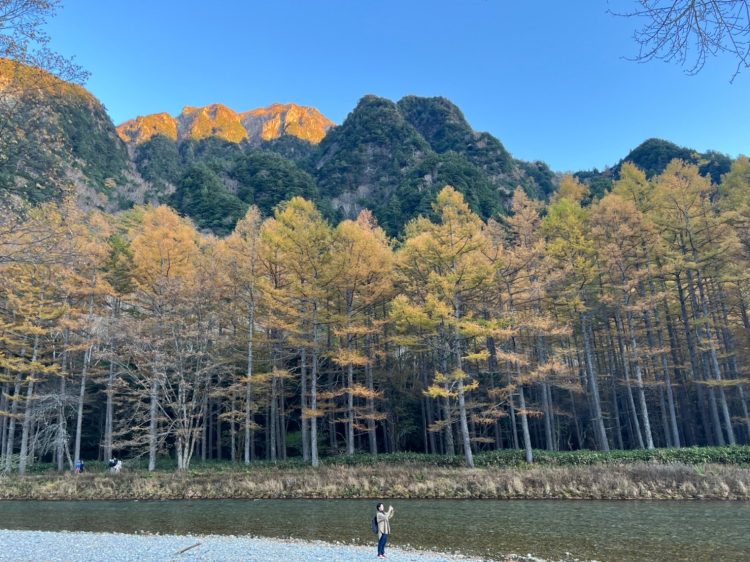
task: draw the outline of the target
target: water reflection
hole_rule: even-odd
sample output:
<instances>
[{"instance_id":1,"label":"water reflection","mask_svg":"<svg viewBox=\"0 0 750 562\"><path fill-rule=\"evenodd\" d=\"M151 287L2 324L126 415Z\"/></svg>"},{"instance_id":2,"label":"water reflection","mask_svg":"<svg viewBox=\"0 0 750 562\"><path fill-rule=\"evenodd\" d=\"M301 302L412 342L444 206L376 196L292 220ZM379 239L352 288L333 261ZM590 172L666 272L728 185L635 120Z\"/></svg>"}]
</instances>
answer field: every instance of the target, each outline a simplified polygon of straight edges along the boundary
<instances>
[{"instance_id":1,"label":"water reflection","mask_svg":"<svg viewBox=\"0 0 750 562\"><path fill-rule=\"evenodd\" d=\"M578 558L614 561L637 560L669 561L750 560L750 502L656 502L427 500L393 501L396 512L393 522L392 544L498 558L510 552L531 553L548 558L564 558L568 552ZM185 534L241 534L348 542L367 544L373 542L369 524L376 502L360 500L208 500L204 501L130 502L0 502L0 527L11 529L104 531L132 533L141 532Z\"/></svg>"}]
</instances>

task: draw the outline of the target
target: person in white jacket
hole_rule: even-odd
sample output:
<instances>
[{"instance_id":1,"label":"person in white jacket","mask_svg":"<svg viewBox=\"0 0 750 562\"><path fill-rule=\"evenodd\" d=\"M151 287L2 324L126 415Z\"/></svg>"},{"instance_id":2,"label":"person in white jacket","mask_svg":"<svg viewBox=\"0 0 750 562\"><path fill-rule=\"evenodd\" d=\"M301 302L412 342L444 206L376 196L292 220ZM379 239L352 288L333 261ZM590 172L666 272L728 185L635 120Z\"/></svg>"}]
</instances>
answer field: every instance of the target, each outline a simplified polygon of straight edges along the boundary
<instances>
[{"instance_id":1,"label":"person in white jacket","mask_svg":"<svg viewBox=\"0 0 750 562\"><path fill-rule=\"evenodd\" d=\"M376 517L378 528L378 535L379 539L378 544L378 558L386 558L385 553L385 547L391 531L390 524L390 519L393 517L394 509L391 505L386 512L383 502L377 505L377 512Z\"/></svg>"}]
</instances>

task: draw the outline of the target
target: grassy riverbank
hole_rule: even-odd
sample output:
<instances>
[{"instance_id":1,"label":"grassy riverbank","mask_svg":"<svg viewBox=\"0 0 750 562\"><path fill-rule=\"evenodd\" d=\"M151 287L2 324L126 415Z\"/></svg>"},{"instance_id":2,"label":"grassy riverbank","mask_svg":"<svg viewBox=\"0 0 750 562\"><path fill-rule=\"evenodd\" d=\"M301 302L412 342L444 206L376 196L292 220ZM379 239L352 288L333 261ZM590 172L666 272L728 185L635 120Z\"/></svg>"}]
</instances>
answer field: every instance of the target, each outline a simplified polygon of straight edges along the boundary
<instances>
[{"instance_id":1,"label":"grassy riverbank","mask_svg":"<svg viewBox=\"0 0 750 562\"><path fill-rule=\"evenodd\" d=\"M717 499L750 500L750 446L646 451L617 451L607 454L588 451L561 453L539 452L536 465L522 463L516 450L477 455L477 469L467 469L460 466L461 459L408 454L382 455L375 460L367 456L339 457L326 460L320 468L314 469L295 460L276 463L260 462L247 466L228 463L197 464L189 471L177 474L165 460L155 472L148 472L134 462L128 463L120 475L108 475L100 464L92 463L88 473L82 475L60 474L48 470L21 477L12 474L0 476L0 499L74 500L79 499L133 499L146 500L169 499L276 498L406 498L577 499Z\"/></svg>"}]
</instances>

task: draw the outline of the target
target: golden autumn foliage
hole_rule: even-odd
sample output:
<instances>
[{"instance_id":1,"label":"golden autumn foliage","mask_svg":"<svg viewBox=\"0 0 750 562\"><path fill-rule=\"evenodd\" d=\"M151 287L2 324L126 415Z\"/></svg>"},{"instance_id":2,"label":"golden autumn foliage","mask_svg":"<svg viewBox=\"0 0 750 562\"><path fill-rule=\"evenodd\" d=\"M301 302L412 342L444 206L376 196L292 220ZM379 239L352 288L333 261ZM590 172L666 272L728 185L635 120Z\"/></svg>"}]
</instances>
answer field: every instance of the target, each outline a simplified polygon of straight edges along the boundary
<instances>
[{"instance_id":1,"label":"golden autumn foliage","mask_svg":"<svg viewBox=\"0 0 750 562\"><path fill-rule=\"evenodd\" d=\"M504 447L523 448L530 463L537 448L621 448L743 443L750 439L747 386L750 349L748 298L750 164L740 158L718 187L691 166L677 161L652 180L627 163L611 192L592 202L583 183L564 177L559 194L545 206L517 189L508 216L481 221L457 190L446 186L435 199L435 220L419 217L406 226L402 240L390 240L369 212L332 226L312 203L298 196L280 205L268 219L253 207L225 239L205 235L168 207L137 207L116 217L79 211L71 204L38 208L0 232L0 432L3 438L1 467L25 467L36 458L65 463L71 433L83 442L71 450L93 455L101 445L108 455L148 456L151 467L168 454L185 470L193 459L282 460L295 454L317 466L322 455L390 452L401 448L463 457L470 467L475 452Z\"/></svg>"}]
</instances>

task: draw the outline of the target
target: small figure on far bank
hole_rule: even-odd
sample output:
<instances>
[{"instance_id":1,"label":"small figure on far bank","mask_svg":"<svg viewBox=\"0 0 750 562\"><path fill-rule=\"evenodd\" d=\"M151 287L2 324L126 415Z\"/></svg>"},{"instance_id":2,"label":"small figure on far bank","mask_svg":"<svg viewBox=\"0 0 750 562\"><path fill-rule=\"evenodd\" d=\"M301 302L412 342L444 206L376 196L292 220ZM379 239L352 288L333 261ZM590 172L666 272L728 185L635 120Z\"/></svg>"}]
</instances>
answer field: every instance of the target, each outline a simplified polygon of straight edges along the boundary
<instances>
[{"instance_id":1,"label":"small figure on far bank","mask_svg":"<svg viewBox=\"0 0 750 562\"><path fill-rule=\"evenodd\" d=\"M383 503L378 503L376 517L379 541L378 542L378 558L386 558L385 553L385 547L391 531L390 524L390 520L394 514L394 510L393 506L389 506L388 511L385 511L385 507Z\"/></svg>"},{"instance_id":2,"label":"small figure on far bank","mask_svg":"<svg viewBox=\"0 0 750 562\"><path fill-rule=\"evenodd\" d=\"M118 459L113 457L113 458L109 460L108 465L110 472L114 474L119 474L121 470L122 466L122 462Z\"/></svg>"},{"instance_id":3,"label":"small figure on far bank","mask_svg":"<svg viewBox=\"0 0 750 562\"><path fill-rule=\"evenodd\" d=\"M79 474L83 473L85 469L85 465L83 461L79 459L79 460L76 461L75 466L75 474Z\"/></svg>"}]
</instances>

